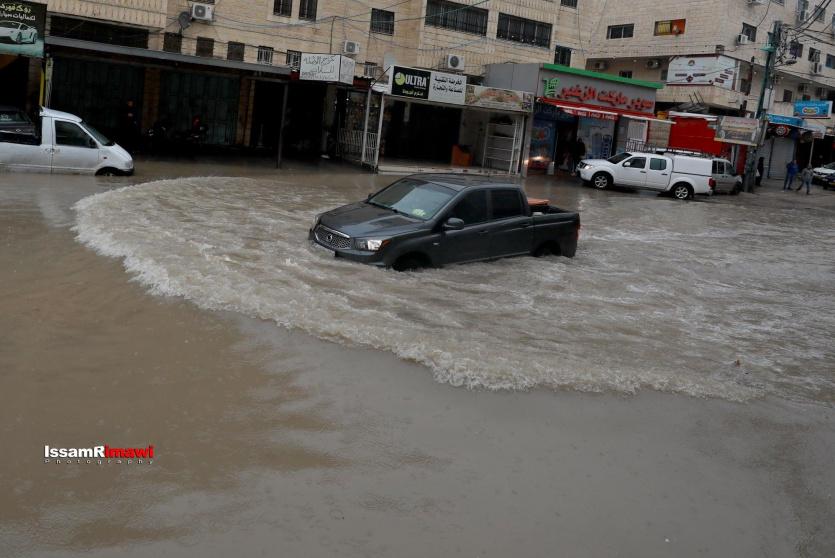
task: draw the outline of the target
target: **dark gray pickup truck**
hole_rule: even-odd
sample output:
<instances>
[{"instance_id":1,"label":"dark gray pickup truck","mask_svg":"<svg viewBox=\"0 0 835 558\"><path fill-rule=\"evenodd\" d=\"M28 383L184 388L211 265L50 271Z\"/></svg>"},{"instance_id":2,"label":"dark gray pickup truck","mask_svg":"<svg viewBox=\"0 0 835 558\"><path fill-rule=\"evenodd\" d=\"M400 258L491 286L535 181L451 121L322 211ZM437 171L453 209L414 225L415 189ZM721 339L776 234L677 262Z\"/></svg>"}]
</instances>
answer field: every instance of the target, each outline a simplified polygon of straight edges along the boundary
<instances>
[{"instance_id":1,"label":"dark gray pickup truck","mask_svg":"<svg viewBox=\"0 0 835 558\"><path fill-rule=\"evenodd\" d=\"M309 234L310 240L344 258L363 263L400 270L442 266L448 264L487 260L520 255L541 255L550 253L573 257L576 251L580 224L579 214L547 205L532 209L520 186L495 180L457 175L423 174L410 176L397 181L363 201L340 207L317 216Z\"/></svg>"}]
</instances>

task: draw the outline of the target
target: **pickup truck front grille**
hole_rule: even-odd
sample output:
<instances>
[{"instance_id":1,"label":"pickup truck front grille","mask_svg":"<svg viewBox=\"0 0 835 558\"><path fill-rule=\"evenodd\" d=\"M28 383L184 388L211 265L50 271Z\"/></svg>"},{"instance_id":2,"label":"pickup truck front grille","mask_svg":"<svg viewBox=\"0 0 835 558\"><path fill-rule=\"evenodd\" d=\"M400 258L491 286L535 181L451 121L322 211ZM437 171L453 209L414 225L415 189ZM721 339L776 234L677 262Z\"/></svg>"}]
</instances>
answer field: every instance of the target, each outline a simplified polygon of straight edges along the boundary
<instances>
[{"instance_id":1,"label":"pickup truck front grille","mask_svg":"<svg viewBox=\"0 0 835 558\"><path fill-rule=\"evenodd\" d=\"M349 249L351 246L351 239L347 235L328 228L322 225L317 225L314 231L314 236L319 243L333 249Z\"/></svg>"}]
</instances>

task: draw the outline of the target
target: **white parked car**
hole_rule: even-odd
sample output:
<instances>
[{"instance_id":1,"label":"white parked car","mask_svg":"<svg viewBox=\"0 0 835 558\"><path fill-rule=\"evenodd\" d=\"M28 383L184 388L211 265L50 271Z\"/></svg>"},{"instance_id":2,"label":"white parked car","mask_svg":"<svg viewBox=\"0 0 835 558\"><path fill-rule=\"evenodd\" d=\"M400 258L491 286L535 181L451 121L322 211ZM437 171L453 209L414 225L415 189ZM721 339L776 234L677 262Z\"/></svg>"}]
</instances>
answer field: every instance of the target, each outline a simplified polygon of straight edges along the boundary
<instances>
[{"instance_id":1,"label":"white parked car","mask_svg":"<svg viewBox=\"0 0 835 558\"><path fill-rule=\"evenodd\" d=\"M741 178L733 173L733 166L727 160L671 153L622 153L605 160L583 160L577 165L577 170L584 181L599 189L604 189L614 185L666 192L681 200L691 199L695 195L712 195L717 188L732 193L737 193L741 187Z\"/></svg>"},{"instance_id":2,"label":"white parked car","mask_svg":"<svg viewBox=\"0 0 835 558\"><path fill-rule=\"evenodd\" d=\"M36 29L23 23L14 21L0 21L0 40L8 40L18 44L27 43L31 44L36 42L38 34Z\"/></svg>"},{"instance_id":3,"label":"white parked car","mask_svg":"<svg viewBox=\"0 0 835 558\"><path fill-rule=\"evenodd\" d=\"M108 175L131 175L134 170L133 159L128 152L76 116L68 113L41 108L40 136L4 134L0 136L0 170Z\"/></svg>"},{"instance_id":4,"label":"white parked car","mask_svg":"<svg viewBox=\"0 0 835 558\"><path fill-rule=\"evenodd\" d=\"M817 183L821 183L828 184L831 180L835 174L835 162L833 162L813 169L813 181Z\"/></svg>"}]
</instances>

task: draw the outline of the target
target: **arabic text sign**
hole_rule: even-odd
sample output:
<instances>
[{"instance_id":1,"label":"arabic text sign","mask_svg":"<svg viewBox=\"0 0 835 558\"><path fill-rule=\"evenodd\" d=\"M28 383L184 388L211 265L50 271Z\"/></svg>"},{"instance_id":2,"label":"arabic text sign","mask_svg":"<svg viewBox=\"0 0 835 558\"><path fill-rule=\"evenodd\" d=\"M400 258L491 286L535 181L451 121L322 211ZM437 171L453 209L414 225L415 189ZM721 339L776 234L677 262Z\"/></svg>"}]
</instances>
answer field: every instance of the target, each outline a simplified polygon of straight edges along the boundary
<instances>
[{"instance_id":1,"label":"arabic text sign","mask_svg":"<svg viewBox=\"0 0 835 558\"><path fill-rule=\"evenodd\" d=\"M810 100L808 101L796 101L794 104L794 115L803 118L829 118L832 113L832 101L814 101Z\"/></svg>"},{"instance_id":2,"label":"arabic text sign","mask_svg":"<svg viewBox=\"0 0 835 558\"><path fill-rule=\"evenodd\" d=\"M697 56L693 57L676 57L671 60L668 67L667 85L714 85L729 90L733 89L736 73L737 61L725 56Z\"/></svg>"},{"instance_id":3,"label":"arabic text sign","mask_svg":"<svg viewBox=\"0 0 835 558\"><path fill-rule=\"evenodd\" d=\"M46 4L24 1L18 1L0 0L0 54L10 54L34 57L42 57L43 55L46 14Z\"/></svg>"},{"instance_id":4,"label":"arabic text sign","mask_svg":"<svg viewBox=\"0 0 835 558\"><path fill-rule=\"evenodd\" d=\"M724 116L719 118L718 125L716 130L715 139L720 142L749 145L757 145L756 141L758 128L758 120L753 118L748 118Z\"/></svg>"},{"instance_id":5,"label":"arabic text sign","mask_svg":"<svg viewBox=\"0 0 835 558\"><path fill-rule=\"evenodd\" d=\"M520 112L531 112L533 105L533 94L528 92L473 85L466 85L466 105L469 106Z\"/></svg>"},{"instance_id":6,"label":"arabic text sign","mask_svg":"<svg viewBox=\"0 0 835 558\"><path fill-rule=\"evenodd\" d=\"M637 85L609 81L591 77L548 71L544 71L540 74L543 78L537 86L537 94L546 98L569 101L604 108L618 108L653 115L655 105L655 90Z\"/></svg>"},{"instance_id":7,"label":"arabic text sign","mask_svg":"<svg viewBox=\"0 0 835 558\"><path fill-rule=\"evenodd\" d=\"M300 80L335 82L353 84L355 65L355 61L341 55L308 53L303 53L301 57L299 76Z\"/></svg>"},{"instance_id":8,"label":"arabic text sign","mask_svg":"<svg viewBox=\"0 0 835 558\"><path fill-rule=\"evenodd\" d=\"M391 95L420 99L428 99L429 95L429 87L431 72L429 71L397 66L393 66L391 72L392 72Z\"/></svg>"},{"instance_id":9,"label":"arabic text sign","mask_svg":"<svg viewBox=\"0 0 835 558\"><path fill-rule=\"evenodd\" d=\"M464 104L466 95L466 77L462 75L437 72L431 71L428 100L453 104Z\"/></svg>"}]
</instances>

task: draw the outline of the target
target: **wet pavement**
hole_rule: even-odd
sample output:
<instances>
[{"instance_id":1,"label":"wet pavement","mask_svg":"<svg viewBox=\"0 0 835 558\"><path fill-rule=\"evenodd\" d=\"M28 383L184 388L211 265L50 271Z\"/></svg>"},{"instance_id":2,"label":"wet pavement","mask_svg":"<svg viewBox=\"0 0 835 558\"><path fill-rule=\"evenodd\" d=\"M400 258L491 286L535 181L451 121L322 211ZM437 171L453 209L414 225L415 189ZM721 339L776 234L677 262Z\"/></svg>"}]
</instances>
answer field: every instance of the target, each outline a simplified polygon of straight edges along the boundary
<instances>
[{"instance_id":1,"label":"wet pavement","mask_svg":"<svg viewBox=\"0 0 835 558\"><path fill-rule=\"evenodd\" d=\"M0 504L0 544L11 556L224 555L386 556L471 555L816 556L832 551L834 433L833 267L835 192L804 197L775 191L683 203L646 193L597 191L539 176L526 181L528 193L581 213L584 224L577 258L523 258L401 275L331 259L306 244L306 230L315 213L359 197L391 180L332 166L275 173L267 168L154 165L132 179L0 175L0 371L0 427L10 455L0 466L0 488L11 496ZM83 447L106 442L115 445L156 445L158 457L151 465L44 464L43 445Z\"/></svg>"}]
</instances>

